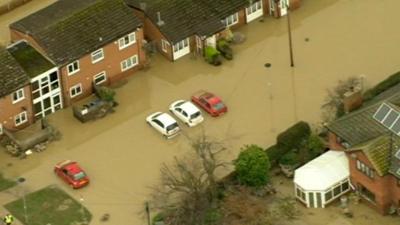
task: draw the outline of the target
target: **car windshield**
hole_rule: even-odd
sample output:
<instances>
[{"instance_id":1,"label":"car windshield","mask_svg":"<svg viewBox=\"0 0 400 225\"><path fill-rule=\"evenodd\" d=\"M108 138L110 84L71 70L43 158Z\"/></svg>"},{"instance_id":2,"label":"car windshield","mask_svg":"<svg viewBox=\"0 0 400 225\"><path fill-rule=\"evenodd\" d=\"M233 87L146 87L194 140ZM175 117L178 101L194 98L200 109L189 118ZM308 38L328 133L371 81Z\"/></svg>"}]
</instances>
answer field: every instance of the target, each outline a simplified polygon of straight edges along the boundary
<instances>
[{"instance_id":1,"label":"car windshield","mask_svg":"<svg viewBox=\"0 0 400 225\"><path fill-rule=\"evenodd\" d=\"M200 116L202 114L199 112L195 112L197 113L191 114L190 119L194 119Z\"/></svg>"},{"instance_id":2,"label":"car windshield","mask_svg":"<svg viewBox=\"0 0 400 225\"><path fill-rule=\"evenodd\" d=\"M76 180L80 180L84 178L85 176L86 178L86 174L82 171L78 173L73 175L73 179Z\"/></svg>"},{"instance_id":3,"label":"car windshield","mask_svg":"<svg viewBox=\"0 0 400 225\"><path fill-rule=\"evenodd\" d=\"M166 127L167 132L172 130L176 128L177 126L178 128L178 124L176 123L174 123Z\"/></svg>"},{"instance_id":4,"label":"car windshield","mask_svg":"<svg viewBox=\"0 0 400 225\"><path fill-rule=\"evenodd\" d=\"M224 108L226 106L221 102L218 103L214 105L213 106L214 109L216 110L220 110Z\"/></svg>"}]
</instances>

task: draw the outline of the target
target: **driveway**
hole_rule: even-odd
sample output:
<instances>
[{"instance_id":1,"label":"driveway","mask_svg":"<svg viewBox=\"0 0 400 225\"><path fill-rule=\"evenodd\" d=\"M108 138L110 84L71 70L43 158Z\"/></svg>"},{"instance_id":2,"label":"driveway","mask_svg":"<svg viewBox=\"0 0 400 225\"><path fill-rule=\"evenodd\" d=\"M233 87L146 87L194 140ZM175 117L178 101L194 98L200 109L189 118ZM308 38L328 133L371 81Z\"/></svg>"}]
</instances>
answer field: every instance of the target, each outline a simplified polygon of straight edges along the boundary
<instances>
[{"instance_id":1,"label":"driveway","mask_svg":"<svg viewBox=\"0 0 400 225\"><path fill-rule=\"evenodd\" d=\"M338 80L353 76L365 75L365 85L369 87L400 69L400 31L393 28L395 21L400 21L400 0L377 1L373 0L354 1L340 0L326 0L322 1L304 0L302 7L291 14L293 34L295 68L290 67L285 17L281 19L265 18L264 22L253 22L239 30L247 36L247 40L243 45L234 46L235 58L219 67L208 66L201 58L195 59L189 56L172 64L157 54L152 60L151 69L133 74L126 85L117 89L117 100L120 104L113 114L93 123L81 124L72 117L71 107L49 116L49 121L60 129L63 134L63 139L50 145L46 151L23 160L12 159L2 151L0 155L0 164L7 175L14 177L24 176L27 180L25 185L29 192L51 184L58 184L78 199L83 198L83 202L94 215L92 225L98 225L101 214L110 213L110 224L145 224L138 212L143 209L149 185L156 185L161 164L190 151L186 136L194 136L204 129L209 136L224 139L229 150L224 156L226 160L234 159L243 144L256 144L266 147L274 143L277 134L299 120L304 120L315 124L320 123L320 107L324 101L326 90L334 85ZM220 95L229 107L229 112L221 118L206 117L202 127L184 128L184 134L167 141L145 124L145 117L155 111L166 111L169 104L178 99L188 99L191 93L199 89L208 89ZM64 159L78 160L91 176L92 182L86 189L71 191L52 174L53 164ZM321 222L311 220L308 224L317 225ZM270 68L263 67L265 63L272 63Z\"/></svg>"}]
</instances>

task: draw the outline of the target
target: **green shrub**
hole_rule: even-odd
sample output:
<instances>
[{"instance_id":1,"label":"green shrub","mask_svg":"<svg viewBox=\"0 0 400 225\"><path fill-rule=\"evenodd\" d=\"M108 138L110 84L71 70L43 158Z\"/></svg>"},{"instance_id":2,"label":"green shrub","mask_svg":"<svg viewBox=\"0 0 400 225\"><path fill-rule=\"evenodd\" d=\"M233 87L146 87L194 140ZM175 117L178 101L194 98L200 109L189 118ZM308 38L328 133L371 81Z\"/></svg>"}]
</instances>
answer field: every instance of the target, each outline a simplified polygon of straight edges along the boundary
<instances>
[{"instance_id":1,"label":"green shrub","mask_svg":"<svg viewBox=\"0 0 400 225\"><path fill-rule=\"evenodd\" d=\"M220 65L221 63L219 57L220 57L220 53L217 49L210 46L207 46L205 49L205 57L208 63L215 65Z\"/></svg>"},{"instance_id":2,"label":"green shrub","mask_svg":"<svg viewBox=\"0 0 400 225\"><path fill-rule=\"evenodd\" d=\"M400 83L400 72L397 72L381 82L372 88L365 92L364 96L364 100L366 101L370 100L381 93L390 88L394 86L399 83Z\"/></svg>"},{"instance_id":3,"label":"green shrub","mask_svg":"<svg viewBox=\"0 0 400 225\"><path fill-rule=\"evenodd\" d=\"M274 146L271 146L265 150L270 161L271 165L272 166L276 166L279 161L279 160L284 154L285 151L277 147L279 146L276 145L272 145Z\"/></svg>"},{"instance_id":4,"label":"green shrub","mask_svg":"<svg viewBox=\"0 0 400 225\"><path fill-rule=\"evenodd\" d=\"M279 163L283 165L295 166L296 165L300 163L299 160L299 155L293 151L289 151L280 158Z\"/></svg>"},{"instance_id":5,"label":"green shrub","mask_svg":"<svg viewBox=\"0 0 400 225\"><path fill-rule=\"evenodd\" d=\"M108 87L102 86L96 86L95 88L96 94L100 99L105 101L114 102L114 98L115 94L116 94L114 90Z\"/></svg>"},{"instance_id":6,"label":"green shrub","mask_svg":"<svg viewBox=\"0 0 400 225\"><path fill-rule=\"evenodd\" d=\"M209 225L220 224L220 220L221 220L222 216L221 212L218 209L214 208L213 209L209 209L206 214L205 219L205 224Z\"/></svg>"},{"instance_id":7,"label":"green shrub","mask_svg":"<svg viewBox=\"0 0 400 225\"><path fill-rule=\"evenodd\" d=\"M237 159L234 163L238 181L243 184L250 186L257 187L262 186L268 183L269 179L269 174L270 164L269 159L267 155L263 150L263 149L258 146L254 145L246 145L242 150Z\"/></svg>"},{"instance_id":8,"label":"green shrub","mask_svg":"<svg viewBox=\"0 0 400 225\"><path fill-rule=\"evenodd\" d=\"M310 159L308 160L311 160L323 153L324 149L325 149L325 145L319 136L313 134L308 138L307 147L310 153Z\"/></svg>"},{"instance_id":9,"label":"green shrub","mask_svg":"<svg viewBox=\"0 0 400 225\"><path fill-rule=\"evenodd\" d=\"M152 225L155 225L156 222L159 222L164 220L164 215L162 213L158 213L153 217L152 221Z\"/></svg>"},{"instance_id":10,"label":"green shrub","mask_svg":"<svg viewBox=\"0 0 400 225\"><path fill-rule=\"evenodd\" d=\"M308 123L304 122L305 121L300 121L294 125L278 135L277 140L277 145L279 149L282 149L284 154L293 149L298 149L310 135L311 133L311 129Z\"/></svg>"}]
</instances>

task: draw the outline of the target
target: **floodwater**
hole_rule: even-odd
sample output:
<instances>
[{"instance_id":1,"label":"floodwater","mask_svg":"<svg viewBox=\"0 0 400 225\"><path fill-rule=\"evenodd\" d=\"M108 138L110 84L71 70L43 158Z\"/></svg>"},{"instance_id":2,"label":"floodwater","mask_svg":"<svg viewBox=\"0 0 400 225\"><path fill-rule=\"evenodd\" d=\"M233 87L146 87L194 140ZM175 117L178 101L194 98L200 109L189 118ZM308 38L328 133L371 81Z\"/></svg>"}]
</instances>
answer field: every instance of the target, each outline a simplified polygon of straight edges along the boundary
<instances>
[{"instance_id":1,"label":"floodwater","mask_svg":"<svg viewBox=\"0 0 400 225\"><path fill-rule=\"evenodd\" d=\"M302 7L291 14L295 67L290 67L285 18L281 19L265 18L264 22L254 22L238 30L247 36L247 42L234 46L235 58L219 67L208 66L201 58L195 59L188 56L172 64L157 54L152 60L152 65L149 70L136 73L129 79L127 84L117 89L117 100L120 104L115 113L95 122L82 124L73 118L70 107L48 117L49 121L60 129L63 134L62 140L51 144L45 152L33 155L24 160L13 159L1 151L0 158L1 170L11 177L23 176L27 180L24 185L29 192L51 184L58 184L78 199L83 198L83 203L94 215L92 225L102 224L99 219L105 212L111 215L109 224L146 224L138 214L148 193L148 186L156 184L160 165L188 152L188 138L200 133L204 129L207 135L224 140L229 150L224 156L227 161L234 159L242 146L246 144L255 144L266 147L274 143L277 134L299 120L304 120L314 124L320 124L320 107L323 103L326 91L340 79L364 75L364 83L367 87L375 84L400 69L400 31L395 29L396 21L400 21L400 15L397 11L400 6L399 0L367 0L359 1L337 0L325 0L321 1L303 0ZM230 111L220 119L207 116L202 126L193 128L183 127L183 134L169 141L165 140L145 123L145 117L155 111L167 111L169 104L178 99L186 99L198 89L207 89L220 95L228 105ZM64 159L78 160L91 176L92 184L81 190L69 190L52 172L53 164ZM371 213L371 221L353 219L347 222L355 225L388 224L397 224L398 220L388 217L384 218ZM321 210L305 223L311 225L320 225L329 219ZM263 67L265 63L272 63L270 68ZM0 195L0 201L7 198Z\"/></svg>"}]
</instances>

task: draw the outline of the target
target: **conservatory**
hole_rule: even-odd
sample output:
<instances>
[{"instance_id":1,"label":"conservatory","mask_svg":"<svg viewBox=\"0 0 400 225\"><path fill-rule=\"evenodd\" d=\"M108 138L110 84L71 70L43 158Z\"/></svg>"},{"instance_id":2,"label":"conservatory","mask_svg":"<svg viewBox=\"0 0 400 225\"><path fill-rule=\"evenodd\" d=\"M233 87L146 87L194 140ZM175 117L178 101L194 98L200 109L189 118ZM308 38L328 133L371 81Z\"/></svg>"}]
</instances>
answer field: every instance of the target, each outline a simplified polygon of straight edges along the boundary
<instances>
[{"instance_id":1,"label":"conservatory","mask_svg":"<svg viewBox=\"0 0 400 225\"><path fill-rule=\"evenodd\" d=\"M333 201L345 193L350 190L349 175L349 163L347 157L344 152L330 150L301 167L295 170L294 181L296 198L308 207L319 208L324 208L329 203Z\"/></svg>"}]
</instances>

